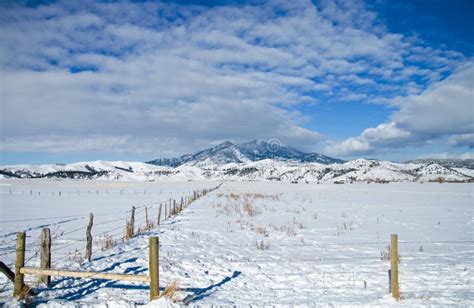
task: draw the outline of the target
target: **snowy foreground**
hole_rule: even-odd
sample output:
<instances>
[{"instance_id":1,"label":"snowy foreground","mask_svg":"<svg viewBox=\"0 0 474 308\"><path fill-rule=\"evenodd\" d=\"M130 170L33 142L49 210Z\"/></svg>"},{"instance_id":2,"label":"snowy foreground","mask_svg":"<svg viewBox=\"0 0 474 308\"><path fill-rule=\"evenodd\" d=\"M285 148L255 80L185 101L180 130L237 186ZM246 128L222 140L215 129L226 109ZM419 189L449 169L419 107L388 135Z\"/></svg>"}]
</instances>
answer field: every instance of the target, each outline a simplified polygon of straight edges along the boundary
<instances>
[{"instance_id":1,"label":"snowy foreground","mask_svg":"<svg viewBox=\"0 0 474 308\"><path fill-rule=\"evenodd\" d=\"M178 216L162 223L160 227L122 243L119 239L114 247L101 251L100 233L117 233L115 239L122 236L129 207L147 205L155 221L157 204L186 196L194 190L215 187L215 182L139 183L98 181L0 180L1 197L1 261L11 265L15 259L12 249L15 231L28 230L27 242L37 242L39 230L48 225L60 242L53 241L53 268L148 274L148 236L160 236L160 288L177 281L179 288L172 297L178 304L201 305L332 305L405 306L436 305L474 306L474 291L473 184L398 183L382 184L294 184L274 182L226 182L217 190L194 202ZM37 305L64 306L105 304L123 306L148 304L148 287L145 283L86 279L54 278L52 287L47 289L38 284L35 276L26 276L28 285L35 285L39 294L31 300ZM401 301L397 304L388 294L388 277L389 261L384 259L392 232L399 235ZM84 230L74 231L85 226L90 210L97 216L95 251L91 262L82 261ZM12 284L0 275L0 301L12 305ZM28 266L37 266L39 261L32 243L27 254ZM173 300L163 299L151 305L173 305ZM136 212L141 220L143 212Z\"/></svg>"}]
</instances>

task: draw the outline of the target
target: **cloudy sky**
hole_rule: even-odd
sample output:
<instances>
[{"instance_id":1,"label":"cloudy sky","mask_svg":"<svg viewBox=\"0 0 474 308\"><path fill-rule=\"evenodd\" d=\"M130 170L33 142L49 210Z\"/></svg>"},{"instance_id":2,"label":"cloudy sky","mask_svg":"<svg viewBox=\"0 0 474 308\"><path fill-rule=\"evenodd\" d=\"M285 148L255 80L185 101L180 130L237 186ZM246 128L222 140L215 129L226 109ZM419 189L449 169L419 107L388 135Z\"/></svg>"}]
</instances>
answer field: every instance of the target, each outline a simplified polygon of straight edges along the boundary
<instances>
[{"instance_id":1,"label":"cloudy sky","mask_svg":"<svg viewBox=\"0 0 474 308\"><path fill-rule=\"evenodd\" d=\"M243 142L255 139L277 138L285 144L307 151L314 151L341 158L369 157L399 161L420 157L473 157L474 139L474 1L415 0L319 1L227 1L103 2L87 1L0 1L0 116L1 164L63 162L97 159L145 160L188 153L226 141Z\"/></svg>"}]
</instances>

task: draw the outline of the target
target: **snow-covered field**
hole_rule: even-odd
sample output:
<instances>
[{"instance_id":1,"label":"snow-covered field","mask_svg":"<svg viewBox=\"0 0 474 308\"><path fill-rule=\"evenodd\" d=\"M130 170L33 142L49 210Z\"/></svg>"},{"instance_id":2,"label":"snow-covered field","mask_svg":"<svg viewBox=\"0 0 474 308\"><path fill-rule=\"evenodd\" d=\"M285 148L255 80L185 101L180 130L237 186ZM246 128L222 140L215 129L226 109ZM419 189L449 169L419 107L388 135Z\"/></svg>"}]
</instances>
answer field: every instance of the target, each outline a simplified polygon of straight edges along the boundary
<instances>
[{"instance_id":1,"label":"snow-covered field","mask_svg":"<svg viewBox=\"0 0 474 308\"><path fill-rule=\"evenodd\" d=\"M53 250L53 267L123 273L148 274L148 236L160 236L160 276L162 288L174 281L179 281L179 290L174 297L192 305L361 305L395 306L438 305L474 306L474 291L473 184L398 183L384 184L294 184L275 182L225 182L220 188L194 202L178 216L163 223L160 228L145 233L105 251L96 250L91 262L80 262L80 256L71 256L69 248L58 249L58 258ZM1 184L1 209L2 261L12 265L14 232L29 229L27 243L37 241L39 229L48 223L56 235L85 226L90 210L97 216L97 223L118 220L97 227L96 233L116 228L122 234L129 207L150 204L153 217L156 217L156 204L189 195L192 190L215 187L217 182L136 183L97 181L3 180ZM93 305L104 303L133 306L148 303L148 286L142 283L64 278L54 278L52 288L37 287L40 292L34 299L36 304L61 305ZM388 292L389 260L383 260L392 232L399 235L401 303L393 301ZM0 301L10 303L12 290L11 283L0 277ZM55 244L59 246L72 243L82 250L83 231L62 236L69 239ZM38 265L38 258L34 256L35 247L31 246L27 259L30 266ZM35 276L27 276L30 285L35 285ZM143 212L136 212L141 219Z\"/></svg>"}]
</instances>

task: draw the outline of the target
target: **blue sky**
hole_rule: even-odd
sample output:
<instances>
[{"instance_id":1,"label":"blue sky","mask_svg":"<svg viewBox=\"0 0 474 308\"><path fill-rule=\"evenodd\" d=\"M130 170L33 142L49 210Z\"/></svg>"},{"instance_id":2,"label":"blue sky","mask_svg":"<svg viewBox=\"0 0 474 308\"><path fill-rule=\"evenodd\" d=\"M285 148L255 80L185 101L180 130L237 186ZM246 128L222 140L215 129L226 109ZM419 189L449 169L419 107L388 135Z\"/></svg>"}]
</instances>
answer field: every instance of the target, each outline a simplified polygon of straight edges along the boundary
<instances>
[{"instance_id":1,"label":"blue sky","mask_svg":"<svg viewBox=\"0 0 474 308\"><path fill-rule=\"evenodd\" d=\"M227 1L101 2L88 1L0 1L1 122L0 164L73 162L83 160L144 160L193 152L227 140L236 142L275 138L293 147L346 159L365 157L400 161L421 157L473 158L474 139L473 80L474 76L473 1L412 0L322 1Z\"/></svg>"}]
</instances>

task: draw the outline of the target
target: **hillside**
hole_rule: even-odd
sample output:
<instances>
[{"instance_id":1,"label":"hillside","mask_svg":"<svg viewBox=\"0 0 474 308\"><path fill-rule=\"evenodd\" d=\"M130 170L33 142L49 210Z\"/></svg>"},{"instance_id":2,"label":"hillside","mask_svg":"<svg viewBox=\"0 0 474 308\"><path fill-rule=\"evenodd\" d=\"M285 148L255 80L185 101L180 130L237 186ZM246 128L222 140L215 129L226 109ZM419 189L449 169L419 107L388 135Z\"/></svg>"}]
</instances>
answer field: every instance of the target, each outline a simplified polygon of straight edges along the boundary
<instances>
[{"instance_id":1,"label":"hillside","mask_svg":"<svg viewBox=\"0 0 474 308\"><path fill-rule=\"evenodd\" d=\"M190 162L176 167L158 166L142 162L104 161L82 162L64 165L20 165L0 167L0 174L5 177L22 178L84 179L96 179L130 181L175 181L208 180L255 181L259 180L293 182L343 183L352 182L428 182L433 181L464 182L473 181L474 173L472 169L462 168L450 168L434 163L411 163L407 164L373 160L359 159L343 163L325 164L267 159L238 163L216 164L205 160L200 163Z\"/></svg>"}]
</instances>

